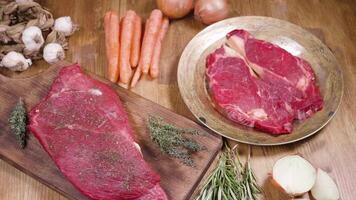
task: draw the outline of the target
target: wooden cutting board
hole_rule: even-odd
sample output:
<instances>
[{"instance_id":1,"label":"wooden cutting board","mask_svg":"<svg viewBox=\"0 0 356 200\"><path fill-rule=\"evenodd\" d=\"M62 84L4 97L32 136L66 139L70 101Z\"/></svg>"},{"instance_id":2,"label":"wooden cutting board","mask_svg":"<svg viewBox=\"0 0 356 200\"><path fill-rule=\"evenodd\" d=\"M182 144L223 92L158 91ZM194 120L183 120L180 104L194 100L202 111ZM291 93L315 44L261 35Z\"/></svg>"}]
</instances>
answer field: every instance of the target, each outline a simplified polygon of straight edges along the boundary
<instances>
[{"instance_id":1,"label":"wooden cutting board","mask_svg":"<svg viewBox=\"0 0 356 200\"><path fill-rule=\"evenodd\" d=\"M100 77L90 74L93 77L111 86L119 95L128 113L130 122L133 127L136 134L137 141L140 145L143 152L144 158L161 177L161 186L163 187L170 199L179 200L188 199L194 191L205 173L221 148L222 144L222 138L214 134L192 121L135 94ZM76 189L71 185L61 173L33 135L29 133L26 148L20 149L17 141L9 128L7 120L11 111L18 101L21 96L24 100L28 111L45 96L52 82L57 75L60 68L68 63L62 63L61 65L53 66L41 73L28 78L10 78L0 75L0 157L15 167L62 194L70 199L87 199ZM196 166L192 167L185 166L179 160L173 159L161 153L157 145L152 142L147 127L147 119L149 115L160 116L166 121L180 127L189 128L193 128L203 133L196 140L207 147L207 150L197 153L193 156Z\"/></svg>"}]
</instances>

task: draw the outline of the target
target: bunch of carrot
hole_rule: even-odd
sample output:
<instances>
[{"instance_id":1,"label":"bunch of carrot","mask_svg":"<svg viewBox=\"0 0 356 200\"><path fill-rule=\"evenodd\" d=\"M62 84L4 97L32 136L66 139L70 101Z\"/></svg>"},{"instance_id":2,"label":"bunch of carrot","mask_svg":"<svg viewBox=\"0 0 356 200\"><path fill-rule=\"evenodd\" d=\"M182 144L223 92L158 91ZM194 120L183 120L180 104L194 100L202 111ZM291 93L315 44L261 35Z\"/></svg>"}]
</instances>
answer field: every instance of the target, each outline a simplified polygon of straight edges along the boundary
<instances>
[{"instance_id":1,"label":"bunch of carrot","mask_svg":"<svg viewBox=\"0 0 356 200\"><path fill-rule=\"evenodd\" d=\"M148 74L153 78L157 78L159 73L159 64L162 42L167 31L168 30L169 22L168 18L164 17L161 11L155 8L151 13L146 22L142 42L142 19L132 10L127 11L124 17L120 20L118 15L114 12L110 11L105 14L104 21L105 35L106 51L108 63L108 79L113 82L121 82L125 84L130 84L131 88L136 85L142 74Z\"/></svg>"}]
</instances>

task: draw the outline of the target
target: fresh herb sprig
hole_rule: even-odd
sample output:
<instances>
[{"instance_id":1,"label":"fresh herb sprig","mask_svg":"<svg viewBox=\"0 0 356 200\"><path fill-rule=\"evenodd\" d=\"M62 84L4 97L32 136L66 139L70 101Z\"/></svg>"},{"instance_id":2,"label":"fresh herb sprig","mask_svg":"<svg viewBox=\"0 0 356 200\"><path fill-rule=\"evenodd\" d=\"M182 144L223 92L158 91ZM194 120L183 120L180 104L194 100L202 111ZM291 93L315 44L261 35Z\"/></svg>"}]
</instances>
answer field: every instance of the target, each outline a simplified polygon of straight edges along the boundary
<instances>
[{"instance_id":1,"label":"fresh herb sprig","mask_svg":"<svg viewBox=\"0 0 356 200\"><path fill-rule=\"evenodd\" d=\"M212 172L206 180L199 193L195 200L257 200L258 196L261 192L261 190L257 183L255 176L250 165L249 156L244 166L238 156L236 152L236 146L231 150L227 144L224 144L225 149L220 156L218 164L216 168Z\"/></svg>"},{"instance_id":2,"label":"fresh herb sprig","mask_svg":"<svg viewBox=\"0 0 356 200\"><path fill-rule=\"evenodd\" d=\"M164 122L163 119L151 116L150 115L149 120L148 127L151 134L151 139L159 146L161 151L169 155L169 156L177 158L181 160L183 164L190 166L194 166L194 162L191 156L192 152L197 152L205 149L205 147L194 140L189 138L185 137L185 135L197 135L199 134L198 130L190 129L179 128L171 124Z\"/></svg>"},{"instance_id":3,"label":"fresh herb sprig","mask_svg":"<svg viewBox=\"0 0 356 200\"><path fill-rule=\"evenodd\" d=\"M20 144L21 148L24 148L26 144L26 131L27 115L25 106L23 101L21 97L11 113L8 121L12 132L16 137Z\"/></svg>"}]
</instances>

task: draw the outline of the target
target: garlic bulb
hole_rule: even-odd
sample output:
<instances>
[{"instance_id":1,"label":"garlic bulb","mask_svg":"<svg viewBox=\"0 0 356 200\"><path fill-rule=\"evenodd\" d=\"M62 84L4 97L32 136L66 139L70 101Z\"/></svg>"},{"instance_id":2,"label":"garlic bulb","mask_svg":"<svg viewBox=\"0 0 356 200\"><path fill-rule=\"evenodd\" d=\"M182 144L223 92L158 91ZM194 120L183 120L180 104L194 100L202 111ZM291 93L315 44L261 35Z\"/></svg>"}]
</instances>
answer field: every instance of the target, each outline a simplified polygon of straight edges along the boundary
<instances>
[{"instance_id":1,"label":"garlic bulb","mask_svg":"<svg viewBox=\"0 0 356 200\"><path fill-rule=\"evenodd\" d=\"M43 53L43 57L45 61L51 64L52 64L64 59L65 58L65 54L63 49L61 45L57 43L48 43L44 48Z\"/></svg>"},{"instance_id":2,"label":"garlic bulb","mask_svg":"<svg viewBox=\"0 0 356 200\"><path fill-rule=\"evenodd\" d=\"M1 66L8 68L13 71L23 71L27 69L28 67L32 65L31 59L27 59L20 53L14 52L16 51L11 51L4 56L1 62Z\"/></svg>"},{"instance_id":3,"label":"garlic bulb","mask_svg":"<svg viewBox=\"0 0 356 200\"><path fill-rule=\"evenodd\" d=\"M54 26L54 30L58 32L62 33L66 36L68 36L72 35L74 31L73 24L71 18L72 17L67 16L65 17L61 17L55 20Z\"/></svg>"},{"instance_id":4,"label":"garlic bulb","mask_svg":"<svg viewBox=\"0 0 356 200\"><path fill-rule=\"evenodd\" d=\"M25 51L30 52L36 52L41 48L44 43L44 38L43 38L41 29L35 26L29 26L23 31L22 36L22 40L25 46Z\"/></svg>"}]
</instances>

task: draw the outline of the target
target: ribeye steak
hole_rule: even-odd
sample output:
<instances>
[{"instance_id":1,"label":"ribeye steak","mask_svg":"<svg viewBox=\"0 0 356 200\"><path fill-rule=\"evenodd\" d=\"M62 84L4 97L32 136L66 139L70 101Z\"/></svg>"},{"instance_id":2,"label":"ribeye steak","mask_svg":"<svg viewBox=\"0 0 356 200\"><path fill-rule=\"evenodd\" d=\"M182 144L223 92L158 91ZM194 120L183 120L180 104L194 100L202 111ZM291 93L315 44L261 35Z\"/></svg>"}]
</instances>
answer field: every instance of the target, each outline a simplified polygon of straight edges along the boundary
<instances>
[{"instance_id":1,"label":"ribeye steak","mask_svg":"<svg viewBox=\"0 0 356 200\"><path fill-rule=\"evenodd\" d=\"M129 123L127 115L116 93L106 85L82 73L78 64L61 69L48 94L40 103L31 110L29 128L52 158L60 170L74 186L78 188L84 195L96 200L120 200L129 199L152 200L163 200L167 199L164 191L159 185L160 178L149 166L144 160L134 140L132 128Z\"/></svg>"},{"instance_id":2,"label":"ribeye steak","mask_svg":"<svg viewBox=\"0 0 356 200\"><path fill-rule=\"evenodd\" d=\"M293 127L292 124L295 119L302 120L307 118L322 108L323 104L323 100L316 84L314 72L308 62L298 57L294 56L285 50L271 43L261 40L256 39L248 32L244 30L235 30L227 34L227 42L208 56L206 62L206 74L208 82L208 88L215 106L218 111L232 121L274 134L290 133Z\"/></svg>"}]
</instances>

